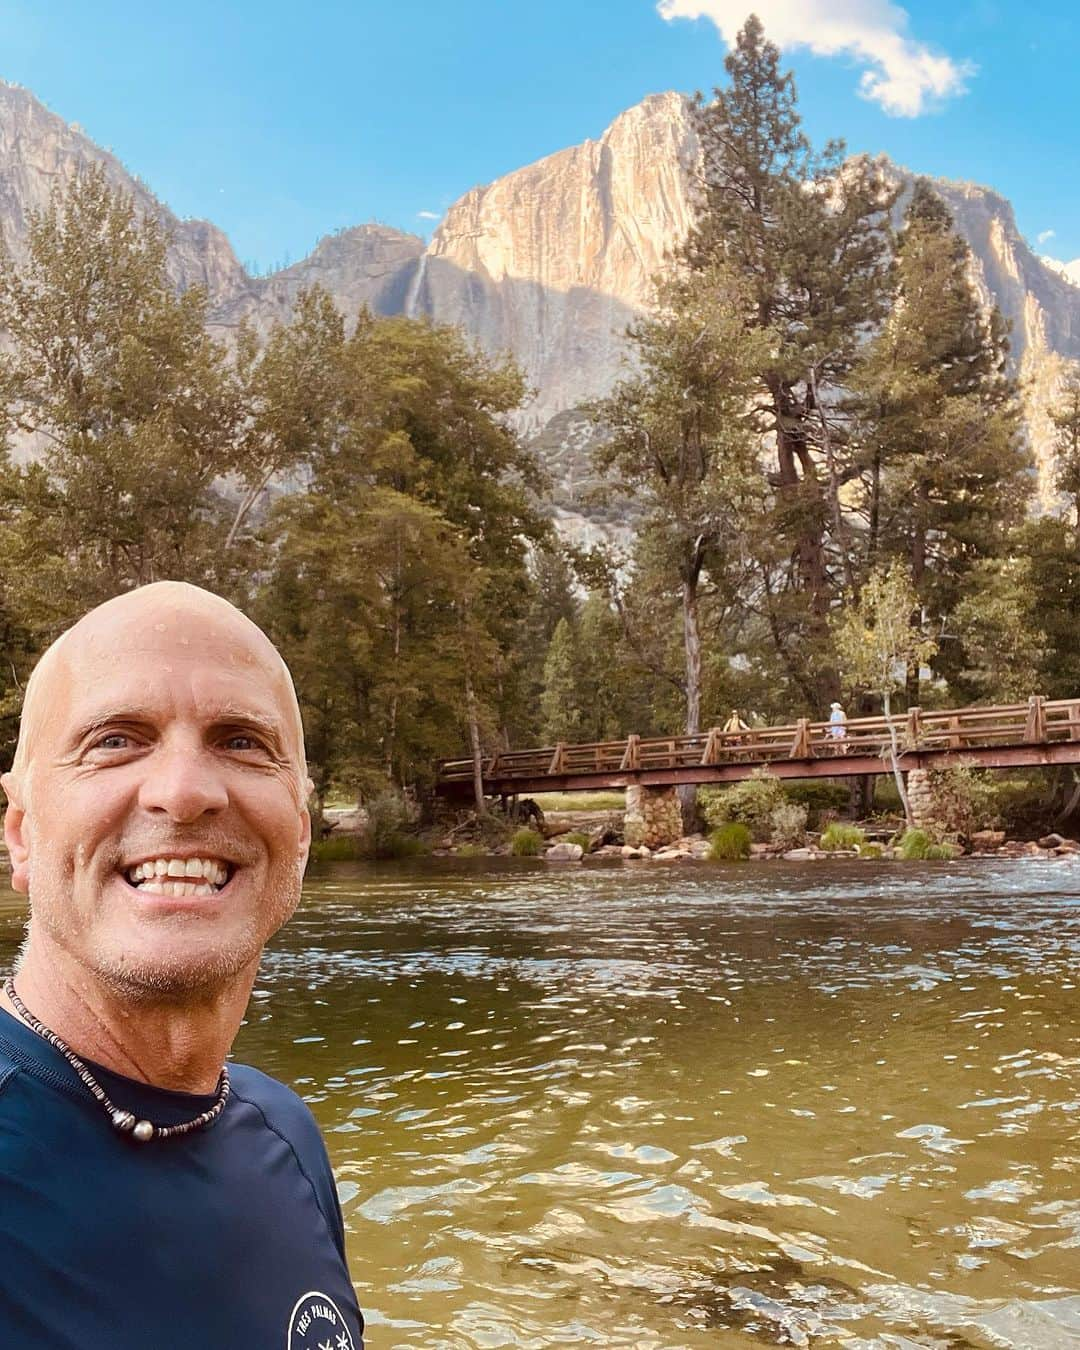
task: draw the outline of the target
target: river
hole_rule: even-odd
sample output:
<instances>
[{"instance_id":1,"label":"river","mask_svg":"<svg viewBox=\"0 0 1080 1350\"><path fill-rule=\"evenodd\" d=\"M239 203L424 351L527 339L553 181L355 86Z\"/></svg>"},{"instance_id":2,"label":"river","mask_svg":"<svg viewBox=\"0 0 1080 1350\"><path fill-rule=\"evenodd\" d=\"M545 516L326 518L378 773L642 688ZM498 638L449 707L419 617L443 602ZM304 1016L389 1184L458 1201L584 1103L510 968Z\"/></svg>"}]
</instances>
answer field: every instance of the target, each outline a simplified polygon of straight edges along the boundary
<instances>
[{"instance_id":1,"label":"river","mask_svg":"<svg viewBox=\"0 0 1080 1350\"><path fill-rule=\"evenodd\" d=\"M236 1054L287 1081L310 1103L326 1134L344 1211L353 1273L374 1348L466 1349L589 1345L663 1350L772 1345L1060 1347L1080 1345L1080 861L982 861L937 865L849 863L558 867L534 860L442 860L376 866L329 864L309 874L302 909L268 950ZM17 901L0 895L0 964L9 965L22 923Z\"/></svg>"}]
</instances>

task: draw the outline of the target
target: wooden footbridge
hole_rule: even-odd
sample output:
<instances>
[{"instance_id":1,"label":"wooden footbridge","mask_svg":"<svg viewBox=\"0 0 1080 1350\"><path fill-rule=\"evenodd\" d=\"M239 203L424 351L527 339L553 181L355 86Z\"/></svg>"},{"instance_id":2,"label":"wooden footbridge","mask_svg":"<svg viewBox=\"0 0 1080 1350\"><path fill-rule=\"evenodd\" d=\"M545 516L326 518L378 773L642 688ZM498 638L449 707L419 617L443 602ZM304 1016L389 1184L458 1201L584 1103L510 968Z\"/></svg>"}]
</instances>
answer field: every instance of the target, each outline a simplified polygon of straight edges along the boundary
<instances>
[{"instance_id":1,"label":"wooden footbridge","mask_svg":"<svg viewBox=\"0 0 1080 1350\"><path fill-rule=\"evenodd\" d=\"M484 759L482 769L484 794L506 796L551 791L722 783L744 779L763 766L780 778L802 779L890 773L888 721L881 716L850 719L841 738L829 723L804 720L728 734L715 727L696 735L650 738L629 735L625 740L571 744L505 752ZM904 771L960 762L991 769L1080 763L1080 699L1050 701L1034 695L1027 703L930 711L914 708L893 718ZM469 758L441 762L436 791L447 797L467 796L474 791L474 762Z\"/></svg>"}]
</instances>

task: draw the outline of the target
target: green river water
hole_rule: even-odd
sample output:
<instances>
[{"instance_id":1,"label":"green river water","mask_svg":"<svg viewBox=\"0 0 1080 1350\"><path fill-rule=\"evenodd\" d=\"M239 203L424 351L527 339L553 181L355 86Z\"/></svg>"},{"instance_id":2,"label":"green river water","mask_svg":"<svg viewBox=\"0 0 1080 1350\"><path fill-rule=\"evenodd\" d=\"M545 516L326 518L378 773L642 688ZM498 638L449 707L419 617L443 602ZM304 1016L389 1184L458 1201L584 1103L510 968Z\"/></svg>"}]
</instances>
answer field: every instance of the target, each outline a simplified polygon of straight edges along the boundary
<instances>
[{"instance_id":1,"label":"green river water","mask_svg":"<svg viewBox=\"0 0 1080 1350\"><path fill-rule=\"evenodd\" d=\"M325 866L310 873L301 910L268 951L236 1052L304 1095L325 1131L345 1215L352 1269L374 1349L585 1346L662 1348L777 1345L1055 1347L1080 1346L1080 861L995 861L934 865L553 866L530 860L442 860L406 864ZM0 965L9 966L23 917L14 896L0 893Z\"/></svg>"}]
</instances>

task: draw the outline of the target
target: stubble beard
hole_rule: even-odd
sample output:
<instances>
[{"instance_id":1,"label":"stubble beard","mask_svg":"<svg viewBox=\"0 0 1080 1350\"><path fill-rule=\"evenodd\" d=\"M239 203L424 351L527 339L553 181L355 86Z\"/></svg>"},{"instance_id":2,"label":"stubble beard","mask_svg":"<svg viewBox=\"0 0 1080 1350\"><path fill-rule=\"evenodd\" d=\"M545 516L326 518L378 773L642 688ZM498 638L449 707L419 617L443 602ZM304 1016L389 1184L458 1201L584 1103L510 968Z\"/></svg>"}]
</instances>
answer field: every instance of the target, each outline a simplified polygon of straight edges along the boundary
<instances>
[{"instance_id":1,"label":"stubble beard","mask_svg":"<svg viewBox=\"0 0 1080 1350\"><path fill-rule=\"evenodd\" d=\"M167 1003L203 1002L221 995L241 977L253 982L264 945L293 914L299 902L303 871L299 859L292 866L282 865L271 872L258 907L219 944L201 944L193 951L185 938L185 928L200 921L197 915L162 916L153 930L165 950L147 953L94 935L94 924L74 926L62 918L71 913L71 884L49 884L58 879L52 868L35 868L30 887L30 914L20 963L38 930L120 1001L145 1005ZM42 870L53 873L48 879L41 876Z\"/></svg>"}]
</instances>

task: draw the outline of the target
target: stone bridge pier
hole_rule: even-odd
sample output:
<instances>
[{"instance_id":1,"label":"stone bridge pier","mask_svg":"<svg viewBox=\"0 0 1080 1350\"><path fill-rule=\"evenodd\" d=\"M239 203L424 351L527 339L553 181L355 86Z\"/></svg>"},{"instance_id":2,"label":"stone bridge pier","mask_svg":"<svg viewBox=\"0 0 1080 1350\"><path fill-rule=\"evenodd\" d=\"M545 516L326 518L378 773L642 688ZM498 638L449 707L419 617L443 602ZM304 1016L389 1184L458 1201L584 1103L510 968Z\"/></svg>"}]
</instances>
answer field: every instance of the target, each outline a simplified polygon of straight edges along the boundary
<instances>
[{"instance_id":1,"label":"stone bridge pier","mask_svg":"<svg viewBox=\"0 0 1080 1350\"><path fill-rule=\"evenodd\" d=\"M654 787L635 785L626 788L626 805L624 823L624 839L627 844L637 847L644 845L652 849L671 843L682 836L683 828L681 810L677 786Z\"/></svg>"}]
</instances>

